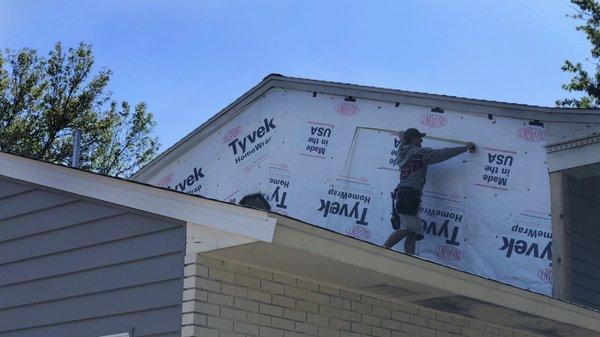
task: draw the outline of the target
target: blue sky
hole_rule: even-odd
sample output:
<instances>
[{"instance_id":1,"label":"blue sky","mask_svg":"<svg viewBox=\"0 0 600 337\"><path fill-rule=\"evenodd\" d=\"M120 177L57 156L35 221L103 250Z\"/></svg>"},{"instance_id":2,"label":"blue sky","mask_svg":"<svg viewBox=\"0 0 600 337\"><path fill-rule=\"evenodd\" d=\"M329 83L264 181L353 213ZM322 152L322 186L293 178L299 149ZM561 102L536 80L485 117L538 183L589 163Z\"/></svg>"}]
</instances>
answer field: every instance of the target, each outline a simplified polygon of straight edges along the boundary
<instances>
[{"instance_id":1,"label":"blue sky","mask_svg":"<svg viewBox=\"0 0 600 337\"><path fill-rule=\"evenodd\" d=\"M84 40L94 45L97 67L106 66L115 72L110 87L115 99L147 102L158 123L157 132L164 150L245 92L270 73L407 90L549 106L566 95L560 85L569 78L559 69L565 59L585 61L590 48L583 35L575 30L575 22L564 15L575 11L568 0L469 0L337 1L244 1L222 0L185 1L114 0L92 1L50 1L0 0L0 49L31 47L46 53L57 40L71 47Z\"/></svg>"}]
</instances>

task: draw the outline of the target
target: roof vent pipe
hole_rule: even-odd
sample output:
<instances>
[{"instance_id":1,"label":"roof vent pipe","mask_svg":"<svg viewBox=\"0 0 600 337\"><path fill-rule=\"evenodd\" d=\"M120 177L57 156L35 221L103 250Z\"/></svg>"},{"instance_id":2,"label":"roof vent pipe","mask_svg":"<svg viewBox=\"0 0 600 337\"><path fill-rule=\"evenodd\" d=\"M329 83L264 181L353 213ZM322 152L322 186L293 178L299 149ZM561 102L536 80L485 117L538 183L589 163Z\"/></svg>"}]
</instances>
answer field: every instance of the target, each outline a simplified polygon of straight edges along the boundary
<instances>
[{"instance_id":1,"label":"roof vent pipe","mask_svg":"<svg viewBox=\"0 0 600 337\"><path fill-rule=\"evenodd\" d=\"M73 152L72 156L71 167L79 168L79 165L81 146L81 129L77 128L74 130L73 143Z\"/></svg>"}]
</instances>

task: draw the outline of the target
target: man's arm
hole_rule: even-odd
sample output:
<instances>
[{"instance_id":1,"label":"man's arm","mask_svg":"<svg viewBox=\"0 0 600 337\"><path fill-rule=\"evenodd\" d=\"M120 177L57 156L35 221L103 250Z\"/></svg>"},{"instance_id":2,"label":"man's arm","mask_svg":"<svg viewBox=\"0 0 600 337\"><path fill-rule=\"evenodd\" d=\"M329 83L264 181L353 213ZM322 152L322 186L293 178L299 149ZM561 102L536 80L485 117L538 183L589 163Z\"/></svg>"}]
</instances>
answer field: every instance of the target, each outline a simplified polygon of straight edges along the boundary
<instances>
[{"instance_id":1,"label":"man's arm","mask_svg":"<svg viewBox=\"0 0 600 337\"><path fill-rule=\"evenodd\" d=\"M433 164L441 162L456 156L467 151L469 148L466 146L462 146L458 147L453 147L438 149L434 149L426 147L419 149L419 154L421 154L424 162L427 164Z\"/></svg>"}]
</instances>

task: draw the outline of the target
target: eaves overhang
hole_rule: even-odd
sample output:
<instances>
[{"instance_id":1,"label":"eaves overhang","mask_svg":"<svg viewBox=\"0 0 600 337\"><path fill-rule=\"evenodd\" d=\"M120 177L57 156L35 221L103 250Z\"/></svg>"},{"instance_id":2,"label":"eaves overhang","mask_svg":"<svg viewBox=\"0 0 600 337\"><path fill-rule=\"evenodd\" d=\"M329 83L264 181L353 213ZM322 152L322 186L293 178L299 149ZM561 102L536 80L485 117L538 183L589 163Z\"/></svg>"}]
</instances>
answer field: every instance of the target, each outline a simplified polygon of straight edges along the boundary
<instances>
[{"instance_id":1,"label":"eaves overhang","mask_svg":"<svg viewBox=\"0 0 600 337\"><path fill-rule=\"evenodd\" d=\"M209 255L288 274L305 277L387 300L413 304L448 313L456 314L486 322L548 336L598 336L600 332L600 313L581 306L464 272L425 260L386 249L282 216L278 218L274 239L271 243L254 243L211 251Z\"/></svg>"},{"instance_id":2,"label":"eaves overhang","mask_svg":"<svg viewBox=\"0 0 600 337\"><path fill-rule=\"evenodd\" d=\"M356 99L365 99L453 110L466 113L502 116L540 122L591 123L600 124L600 109L569 109L500 102L459 97L406 91L343 83L288 77L277 74L270 74L259 83L176 143L170 147L133 175L132 179L145 182L158 172L162 168L173 161L214 132L218 131L223 125L236 116L256 100L273 88L307 91L317 93L344 96Z\"/></svg>"},{"instance_id":3,"label":"eaves overhang","mask_svg":"<svg viewBox=\"0 0 600 337\"><path fill-rule=\"evenodd\" d=\"M81 170L31 159L7 153L0 152L0 177L5 177L66 193L70 193L169 218L185 222L189 226L196 226L205 227L215 232L262 241L271 242L277 220L266 212L242 207L223 202L131 181L88 172Z\"/></svg>"}]
</instances>

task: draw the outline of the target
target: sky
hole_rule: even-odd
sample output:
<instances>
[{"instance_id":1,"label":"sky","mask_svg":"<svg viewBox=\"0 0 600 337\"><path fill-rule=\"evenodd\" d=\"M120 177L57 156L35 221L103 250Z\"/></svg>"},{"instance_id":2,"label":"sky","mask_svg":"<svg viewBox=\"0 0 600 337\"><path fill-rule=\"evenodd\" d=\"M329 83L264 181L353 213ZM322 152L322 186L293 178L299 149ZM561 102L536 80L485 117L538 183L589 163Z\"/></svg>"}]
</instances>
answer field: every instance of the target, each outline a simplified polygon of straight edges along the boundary
<instances>
[{"instance_id":1,"label":"sky","mask_svg":"<svg viewBox=\"0 0 600 337\"><path fill-rule=\"evenodd\" d=\"M109 86L115 100L145 101L155 116L162 150L166 149L262 80L267 74L276 73L290 76L483 99L548 106L553 106L556 99L568 97L560 86L570 78L560 68L565 59L587 63L590 47L582 32L575 32L576 21L565 16L575 10L568 0L482 0L320 1L204 0L200 1L152 0L54 1L0 0L0 49L35 48L45 55L58 40L68 47L83 41L93 44L97 69L110 68L114 74Z\"/></svg>"}]
</instances>

